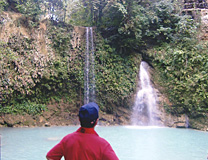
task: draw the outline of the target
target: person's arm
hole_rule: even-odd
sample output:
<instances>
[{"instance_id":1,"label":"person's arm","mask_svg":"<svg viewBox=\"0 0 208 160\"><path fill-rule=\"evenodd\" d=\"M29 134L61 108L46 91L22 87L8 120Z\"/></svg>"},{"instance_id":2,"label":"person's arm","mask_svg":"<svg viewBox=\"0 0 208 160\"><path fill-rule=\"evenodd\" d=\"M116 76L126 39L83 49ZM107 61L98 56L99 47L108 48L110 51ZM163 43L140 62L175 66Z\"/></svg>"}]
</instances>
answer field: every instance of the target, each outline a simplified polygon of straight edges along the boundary
<instances>
[{"instance_id":1,"label":"person's arm","mask_svg":"<svg viewBox=\"0 0 208 160\"><path fill-rule=\"evenodd\" d=\"M52 159L51 159L46 156L47 160L54 160Z\"/></svg>"},{"instance_id":2,"label":"person's arm","mask_svg":"<svg viewBox=\"0 0 208 160\"><path fill-rule=\"evenodd\" d=\"M47 160L61 160L61 159L63 155L63 147L61 142L60 142L52 148L47 154L46 156Z\"/></svg>"}]
</instances>

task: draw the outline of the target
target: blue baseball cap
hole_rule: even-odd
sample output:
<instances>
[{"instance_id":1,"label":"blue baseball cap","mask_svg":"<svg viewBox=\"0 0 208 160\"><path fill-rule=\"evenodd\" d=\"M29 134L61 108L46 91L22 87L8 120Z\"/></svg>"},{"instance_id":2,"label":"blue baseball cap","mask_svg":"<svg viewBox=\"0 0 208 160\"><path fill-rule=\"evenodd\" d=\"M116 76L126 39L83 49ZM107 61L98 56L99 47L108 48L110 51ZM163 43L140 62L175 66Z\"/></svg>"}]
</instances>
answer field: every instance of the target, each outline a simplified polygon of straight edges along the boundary
<instances>
[{"instance_id":1,"label":"blue baseball cap","mask_svg":"<svg viewBox=\"0 0 208 160\"><path fill-rule=\"evenodd\" d=\"M80 108L79 112L79 116L80 120L86 121L87 122L91 122L98 119L99 115L99 106L95 103L94 102L90 102L90 103L84 105Z\"/></svg>"}]
</instances>

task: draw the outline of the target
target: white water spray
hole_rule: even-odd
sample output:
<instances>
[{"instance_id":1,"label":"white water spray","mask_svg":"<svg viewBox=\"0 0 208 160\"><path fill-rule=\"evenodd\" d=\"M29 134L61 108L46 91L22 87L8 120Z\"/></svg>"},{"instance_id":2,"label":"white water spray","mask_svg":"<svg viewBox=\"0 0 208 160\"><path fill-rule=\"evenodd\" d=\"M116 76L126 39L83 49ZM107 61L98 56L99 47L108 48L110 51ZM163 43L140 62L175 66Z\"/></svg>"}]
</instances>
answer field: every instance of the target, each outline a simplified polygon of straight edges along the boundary
<instances>
[{"instance_id":1,"label":"white water spray","mask_svg":"<svg viewBox=\"0 0 208 160\"><path fill-rule=\"evenodd\" d=\"M157 106L156 99L157 97L151 84L150 79L148 73L148 64L145 62L141 62L140 67L139 77L140 77L139 89L137 93L135 103L133 107L132 119L132 124L135 125L156 125L155 122L154 113L156 113L156 104Z\"/></svg>"},{"instance_id":2,"label":"white water spray","mask_svg":"<svg viewBox=\"0 0 208 160\"><path fill-rule=\"evenodd\" d=\"M94 101L95 101L95 81L94 64L95 62L94 57L94 48L93 35L93 31L92 27L86 27L86 45L85 62L85 72L84 78L85 76L84 87L84 104Z\"/></svg>"}]
</instances>

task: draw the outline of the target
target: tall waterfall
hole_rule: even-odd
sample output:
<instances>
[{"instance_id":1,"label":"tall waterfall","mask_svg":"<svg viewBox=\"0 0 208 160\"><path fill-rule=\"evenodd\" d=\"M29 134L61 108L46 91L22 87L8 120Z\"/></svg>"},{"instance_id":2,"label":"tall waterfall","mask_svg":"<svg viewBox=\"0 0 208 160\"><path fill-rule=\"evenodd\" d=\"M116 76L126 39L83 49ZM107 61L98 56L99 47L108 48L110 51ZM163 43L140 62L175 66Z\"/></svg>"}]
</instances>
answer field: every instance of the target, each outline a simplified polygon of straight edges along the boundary
<instances>
[{"instance_id":1,"label":"tall waterfall","mask_svg":"<svg viewBox=\"0 0 208 160\"><path fill-rule=\"evenodd\" d=\"M94 56L94 46L93 35L93 31L92 27L86 27L86 46L85 61L84 78L84 102L85 104L90 102L95 101L95 78L94 67L95 63Z\"/></svg>"},{"instance_id":2,"label":"tall waterfall","mask_svg":"<svg viewBox=\"0 0 208 160\"><path fill-rule=\"evenodd\" d=\"M133 108L132 119L132 124L135 125L156 125L154 115L157 111L156 110L157 107L155 106L157 105L156 100L157 97L155 91L154 93L154 89L151 84L148 72L148 65L146 62L142 61L140 65L140 69L139 76L140 79L138 89L139 87L139 89L136 96L135 102Z\"/></svg>"},{"instance_id":3,"label":"tall waterfall","mask_svg":"<svg viewBox=\"0 0 208 160\"><path fill-rule=\"evenodd\" d=\"M91 26L90 28L91 42L91 61L92 67L91 65L92 74L91 78L92 76L92 82L91 83L92 87L92 91L91 100L94 101L95 101L95 71L94 73L95 69L94 66L95 66L94 51L94 47L93 34L93 30Z\"/></svg>"}]
</instances>

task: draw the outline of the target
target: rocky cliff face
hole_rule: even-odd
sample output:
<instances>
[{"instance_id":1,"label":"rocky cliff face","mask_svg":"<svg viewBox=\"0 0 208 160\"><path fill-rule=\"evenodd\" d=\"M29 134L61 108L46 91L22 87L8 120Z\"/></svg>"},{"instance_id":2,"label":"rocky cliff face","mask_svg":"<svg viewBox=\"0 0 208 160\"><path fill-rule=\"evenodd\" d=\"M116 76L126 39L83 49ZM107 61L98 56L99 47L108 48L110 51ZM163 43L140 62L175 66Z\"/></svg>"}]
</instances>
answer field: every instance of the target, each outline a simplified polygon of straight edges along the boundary
<instances>
[{"instance_id":1,"label":"rocky cliff face","mask_svg":"<svg viewBox=\"0 0 208 160\"><path fill-rule=\"evenodd\" d=\"M32 23L29 19L20 14L11 12L3 12L3 13L0 18L1 27L0 30L1 30L0 35L1 41L8 43L11 39L11 37L20 37L28 39L34 39L37 41L36 46L38 52L44 55L45 54L49 53L48 52L46 44L47 43L46 34L47 27L45 22L44 21L40 22L39 23L34 29L32 25Z\"/></svg>"},{"instance_id":2,"label":"rocky cliff face","mask_svg":"<svg viewBox=\"0 0 208 160\"><path fill-rule=\"evenodd\" d=\"M6 13L4 12L0 17L0 32L1 46L1 50L4 54L1 55L0 63L4 64L6 65L1 65L0 73L2 82L8 82L3 84L0 88L1 95L0 100L3 104L3 99L10 99L11 95L15 92L23 94L30 95L31 91L30 89L35 86L40 79L44 75L53 71L49 67L55 57L53 52L49 45L50 43L46 35L47 26L45 22L38 23L36 27L31 27L32 24L27 24L31 21L21 15L17 13L8 12Z\"/></svg>"},{"instance_id":3,"label":"rocky cliff face","mask_svg":"<svg viewBox=\"0 0 208 160\"><path fill-rule=\"evenodd\" d=\"M47 20L38 23L37 27L28 27L33 24L28 24L28 20L20 14L8 13L3 13L0 17L0 38L3 43L10 44L17 49L20 49L24 47L28 47L28 53L23 50L21 58L13 60L14 66L14 71L9 74L6 74L7 71L2 67L0 71L4 79L10 79L9 83L17 90L20 92L25 92L25 88L35 87L34 81L39 81L38 77L42 77L45 74L51 72L49 65L55 57L55 54L49 44L51 43L46 34L47 30ZM79 124L77 115L79 107L81 106L81 101L73 104L67 104L62 101L58 103L53 101L47 105L48 110L38 115L32 116L28 114L21 115L17 114L1 114L0 123L1 126L17 127L22 126L41 126L64 125L75 125ZM166 96L160 92L160 87L155 84L156 91L158 98L158 112L154 114L159 124L170 127L176 127L181 128L190 127L203 130L207 130L208 126L206 125L201 125L200 121L205 121L201 119L197 121L188 118L185 114L173 115L167 112L164 107L166 105L171 106L171 104ZM126 109L122 107L117 107L113 114L107 114L103 112L100 112L100 125L130 125L132 110L131 108ZM80 49L85 41L83 37L85 37L85 27L74 27L72 31L72 36L71 40L72 50ZM0 92L5 94L6 98L10 92L8 87L0 87ZM28 46L27 40L33 40L32 46ZM73 61L73 53L70 60ZM154 74L154 70L152 70L150 74ZM31 60L25 65L29 58ZM15 57L17 53L14 52ZM3 59L4 62L8 60Z\"/></svg>"},{"instance_id":4,"label":"rocky cliff face","mask_svg":"<svg viewBox=\"0 0 208 160\"><path fill-rule=\"evenodd\" d=\"M0 116L0 127L8 126L9 127L27 127L25 126L32 127L37 126L42 127L57 126L78 125L79 125L78 112L80 105L79 103L72 105L67 104L62 101L62 102L59 103L53 102L47 105L48 109L48 110L38 115L32 115L26 114L22 115L16 114L5 114ZM129 125L131 112L130 110L122 108L123 107L118 107L115 113L113 114L107 114L101 111L100 110L99 117L99 125Z\"/></svg>"},{"instance_id":5,"label":"rocky cliff face","mask_svg":"<svg viewBox=\"0 0 208 160\"><path fill-rule=\"evenodd\" d=\"M200 38L203 40L208 40L208 11L206 10L201 10L201 33Z\"/></svg>"},{"instance_id":6,"label":"rocky cliff face","mask_svg":"<svg viewBox=\"0 0 208 160\"><path fill-rule=\"evenodd\" d=\"M189 124L189 118L184 114L177 115L173 115L167 112L164 107L166 105L170 107L171 107L172 104L170 102L166 96L161 94L159 91L160 90L156 90L158 97L158 105L159 103L158 107L159 113L157 116L159 120L160 119L162 124L164 124L164 126L172 127L177 128L186 128L190 127Z\"/></svg>"},{"instance_id":7,"label":"rocky cliff face","mask_svg":"<svg viewBox=\"0 0 208 160\"><path fill-rule=\"evenodd\" d=\"M1 68L0 72L2 76L1 81L7 80L8 78L9 86L0 86L1 97L0 95L0 100L2 103L3 98L9 99L11 91L10 90L13 85L14 90L24 94L30 95L30 88L35 87L36 82L40 81L41 77L46 76L46 74L54 72L49 68L56 56L56 54L50 46L51 42L47 34L48 30L48 24L47 20L43 20L35 24L29 19L18 13L4 12L0 17L0 35L1 43L8 45L13 49L12 53L13 59L9 59L5 56L1 59L1 63L9 63L12 61L14 68ZM22 114L0 114L0 125L3 126L15 127L28 126L41 126L64 125L75 125L79 124L77 115L79 107L83 104L79 101L75 103L69 104L62 101L61 102L51 101L47 106L48 110L36 115L30 115L26 113ZM100 125L121 124L119 125L128 124L129 118L129 110L121 108L120 108L113 114L107 114L103 112L100 113ZM81 27L75 26L71 31L71 48L70 52L72 52L69 61L73 63L73 61L76 56L77 50L80 51L85 43L85 27Z\"/></svg>"},{"instance_id":8,"label":"rocky cliff face","mask_svg":"<svg viewBox=\"0 0 208 160\"><path fill-rule=\"evenodd\" d=\"M184 113L180 113L177 111L174 112L176 113L171 112L170 114L169 109L174 105L169 101L168 96L167 96L163 93L162 95L162 93L164 89L160 86L159 86L155 83L153 83L155 90L156 93L158 98L157 101L158 106L157 107L158 112L156 113L155 114L155 118L158 122L158 123L163 125L166 126L176 128L191 128L199 130L208 131L208 121L206 117L207 116L208 118L208 113L206 116L198 117L188 117L188 115ZM153 68L150 70L151 77L155 77L152 75L156 73ZM154 82L153 78L152 81L153 82Z\"/></svg>"}]
</instances>

